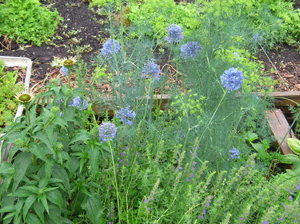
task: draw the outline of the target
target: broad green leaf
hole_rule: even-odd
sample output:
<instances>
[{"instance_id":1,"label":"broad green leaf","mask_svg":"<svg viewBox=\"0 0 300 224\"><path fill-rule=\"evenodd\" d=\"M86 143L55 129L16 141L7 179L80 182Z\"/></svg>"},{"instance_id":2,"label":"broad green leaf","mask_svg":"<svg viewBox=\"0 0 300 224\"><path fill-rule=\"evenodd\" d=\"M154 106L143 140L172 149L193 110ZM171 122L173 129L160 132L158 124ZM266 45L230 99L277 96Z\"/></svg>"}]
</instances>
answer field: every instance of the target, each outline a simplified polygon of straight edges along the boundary
<instances>
[{"instance_id":1,"label":"broad green leaf","mask_svg":"<svg viewBox=\"0 0 300 224\"><path fill-rule=\"evenodd\" d=\"M54 190L47 193L47 199L61 208L63 207L64 203L64 199L60 192L58 190Z\"/></svg>"},{"instance_id":2,"label":"broad green leaf","mask_svg":"<svg viewBox=\"0 0 300 224\"><path fill-rule=\"evenodd\" d=\"M250 131L246 133L247 140L250 142L248 143L250 143L258 138L258 135Z\"/></svg>"},{"instance_id":3,"label":"broad green leaf","mask_svg":"<svg viewBox=\"0 0 300 224\"><path fill-rule=\"evenodd\" d=\"M39 198L41 201L44 207L48 214L49 214L49 209L47 199L46 194L43 194L39 196Z\"/></svg>"},{"instance_id":4,"label":"broad green leaf","mask_svg":"<svg viewBox=\"0 0 300 224\"><path fill-rule=\"evenodd\" d=\"M31 152L38 158L39 158L48 163L50 163L50 161L42 151L39 145L40 144L34 143L36 142L31 142L28 148L29 148L30 152Z\"/></svg>"},{"instance_id":5,"label":"broad green leaf","mask_svg":"<svg viewBox=\"0 0 300 224\"><path fill-rule=\"evenodd\" d=\"M41 203L36 200L34 203L34 210L35 212L42 221L44 224L44 211L45 211L44 207Z\"/></svg>"},{"instance_id":6,"label":"broad green leaf","mask_svg":"<svg viewBox=\"0 0 300 224\"><path fill-rule=\"evenodd\" d=\"M14 145L11 149L9 153L9 161L12 161L13 157L17 151L19 151L20 148L18 146Z\"/></svg>"},{"instance_id":7,"label":"broad green leaf","mask_svg":"<svg viewBox=\"0 0 300 224\"><path fill-rule=\"evenodd\" d=\"M23 218L25 221L28 211L36 200L37 199L37 195L30 195L26 200L24 205L23 208Z\"/></svg>"},{"instance_id":8,"label":"broad green leaf","mask_svg":"<svg viewBox=\"0 0 300 224\"><path fill-rule=\"evenodd\" d=\"M96 148L92 149L91 148L88 150L89 154L89 156L91 167L91 171L93 176L94 176L98 173L99 169L99 155L100 153L97 146Z\"/></svg>"},{"instance_id":9,"label":"broad green leaf","mask_svg":"<svg viewBox=\"0 0 300 224\"><path fill-rule=\"evenodd\" d=\"M72 157L71 157L70 172L72 174L76 172L80 166L80 160L78 158Z\"/></svg>"},{"instance_id":10,"label":"broad green leaf","mask_svg":"<svg viewBox=\"0 0 300 224\"><path fill-rule=\"evenodd\" d=\"M101 217L102 209L101 200L98 196L94 195L93 197L86 196L86 197L82 203L81 205L84 210L86 210L87 217L90 219L93 224L99 224L99 221Z\"/></svg>"},{"instance_id":11,"label":"broad green leaf","mask_svg":"<svg viewBox=\"0 0 300 224\"><path fill-rule=\"evenodd\" d=\"M29 213L26 218L26 222L29 224L32 224L30 223L35 224L42 224L40 221L34 214L30 213Z\"/></svg>"},{"instance_id":12,"label":"broad green leaf","mask_svg":"<svg viewBox=\"0 0 300 224\"><path fill-rule=\"evenodd\" d=\"M25 202L26 198L19 198L18 197L17 202L15 206L16 210L16 214L19 214L21 211L23 207L23 205Z\"/></svg>"},{"instance_id":13,"label":"broad green leaf","mask_svg":"<svg viewBox=\"0 0 300 224\"><path fill-rule=\"evenodd\" d=\"M50 209L50 211L49 216L51 220L52 220L57 224L62 224L61 209L57 208L58 209Z\"/></svg>"},{"instance_id":14,"label":"broad green leaf","mask_svg":"<svg viewBox=\"0 0 300 224\"><path fill-rule=\"evenodd\" d=\"M92 197L92 195L90 194L85 186L81 185L80 187L80 191L88 196Z\"/></svg>"},{"instance_id":15,"label":"broad green leaf","mask_svg":"<svg viewBox=\"0 0 300 224\"><path fill-rule=\"evenodd\" d=\"M70 145L78 141L85 141L90 140L92 139L92 135L86 131L84 130L76 134L72 140L70 141L69 145Z\"/></svg>"},{"instance_id":16,"label":"broad green leaf","mask_svg":"<svg viewBox=\"0 0 300 224\"><path fill-rule=\"evenodd\" d=\"M299 155L300 153L300 141L298 139L294 138L288 138L287 141L288 144L291 149L295 154Z\"/></svg>"},{"instance_id":17,"label":"broad green leaf","mask_svg":"<svg viewBox=\"0 0 300 224\"><path fill-rule=\"evenodd\" d=\"M37 194L39 189L37 188L39 187L33 186L22 186L18 189L23 189L31 192L35 194Z\"/></svg>"},{"instance_id":18,"label":"broad green leaf","mask_svg":"<svg viewBox=\"0 0 300 224\"><path fill-rule=\"evenodd\" d=\"M292 154L288 154L288 155L281 156L280 158L280 162L282 163L291 164L295 165L300 164L300 158L296 155Z\"/></svg>"},{"instance_id":19,"label":"broad green leaf","mask_svg":"<svg viewBox=\"0 0 300 224\"><path fill-rule=\"evenodd\" d=\"M13 170L12 164L5 161L1 163L0 166L0 174L10 174Z\"/></svg>"},{"instance_id":20,"label":"broad green leaf","mask_svg":"<svg viewBox=\"0 0 300 224\"><path fill-rule=\"evenodd\" d=\"M16 197L27 197L33 194L32 193L32 192L29 191L24 189L19 189L15 191L12 195Z\"/></svg>"},{"instance_id":21,"label":"broad green leaf","mask_svg":"<svg viewBox=\"0 0 300 224\"><path fill-rule=\"evenodd\" d=\"M0 213L11 212L15 211L15 205L8 205L10 206L6 206L0 209Z\"/></svg>"},{"instance_id":22,"label":"broad green leaf","mask_svg":"<svg viewBox=\"0 0 300 224\"><path fill-rule=\"evenodd\" d=\"M0 186L0 194L4 193L2 192L7 192L8 189L11 183L14 176L13 172L12 174L9 175L5 177L4 181Z\"/></svg>"},{"instance_id":23,"label":"broad green leaf","mask_svg":"<svg viewBox=\"0 0 300 224\"><path fill-rule=\"evenodd\" d=\"M40 139L40 141L44 143L48 148L48 150L50 150L53 156L54 154L55 156L55 153L50 140L48 139L53 136L51 135L52 136L47 136L49 135L45 132L41 131L37 133L35 137L35 141L36 139Z\"/></svg>"},{"instance_id":24,"label":"broad green leaf","mask_svg":"<svg viewBox=\"0 0 300 224\"><path fill-rule=\"evenodd\" d=\"M13 186L12 192L13 190L13 192L17 189L18 185L23 178L25 174L27 169L31 163L31 153L25 152L20 152L16 157L14 161L15 173L14 181Z\"/></svg>"},{"instance_id":25,"label":"broad green leaf","mask_svg":"<svg viewBox=\"0 0 300 224\"><path fill-rule=\"evenodd\" d=\"M54 164L53 167L52 171L52 175L55 179L56 178L63 180L64 185L67 190L69 195L70 195L70 189L69 178L67 173L64 168L58 165L59 164Z\"/></svg>"}]
</instances>

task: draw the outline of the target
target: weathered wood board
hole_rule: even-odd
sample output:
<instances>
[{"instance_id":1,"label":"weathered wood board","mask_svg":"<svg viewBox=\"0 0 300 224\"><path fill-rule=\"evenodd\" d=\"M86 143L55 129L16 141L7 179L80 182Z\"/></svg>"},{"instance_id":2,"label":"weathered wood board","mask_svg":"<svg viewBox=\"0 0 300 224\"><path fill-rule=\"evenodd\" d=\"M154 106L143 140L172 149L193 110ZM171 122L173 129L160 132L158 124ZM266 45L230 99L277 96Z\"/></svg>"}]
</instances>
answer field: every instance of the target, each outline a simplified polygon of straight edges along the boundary
<instances>
[{"instance_id":1,"label":"weathered wood board","mask_svg":"<svg viewBox=\"0 0 300 224\"><path fill-rule=\"evenodd\" d=\"M277 141L277 148L281 143L281 148L280 148L283 155L292 154L293 154L293 152L289 147L287 143L287 139L290 138L296 138L292 129L289 132L290 126L281 110L279 109L274 109L276 110L267 111L267 116L266 116L268 123L271 128L272 132L275 137Z\"/></svg>"}]
</instances>

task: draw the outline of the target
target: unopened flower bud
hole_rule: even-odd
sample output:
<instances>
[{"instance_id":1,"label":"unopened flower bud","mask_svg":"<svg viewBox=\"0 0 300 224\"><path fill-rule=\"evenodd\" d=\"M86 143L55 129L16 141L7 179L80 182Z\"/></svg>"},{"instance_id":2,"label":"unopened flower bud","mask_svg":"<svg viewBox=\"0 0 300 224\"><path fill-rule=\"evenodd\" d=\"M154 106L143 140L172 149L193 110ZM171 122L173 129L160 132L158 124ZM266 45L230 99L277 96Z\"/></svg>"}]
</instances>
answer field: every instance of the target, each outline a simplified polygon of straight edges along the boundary
<instances>
[{"instance_id":1,"label":"unopened flower bud","mask_svg":"<svg viewBox=\"0 0 300 224\"><path fill-rule=\"evenodd\" d=\"M69 89L67 90L66 91L66 96L69 97L72 95L72 91L73 90Z\"/></svg>"},{"instance_id":2,"label":"unopened flower bud","mask_svg":"<svg viewBox=\"0 0 300 224\"><path fill-rule=\"evenodd\" d=\"M54 105L51 109L51 113L52 112L55 114L60 112L60 111L59 107L55 106Z\"/></svg>"},{"instance_id":3,"label":"unopened flower bud","mask_svg":"<svg viewBox=\"0 0 300 224\"><path fill-rule=\"evenodd\" d=\"M22 147L24 144L23 140L21 139L16 139L15 141L15 145L18 147Z\"/></svg>"},{"instance_id":4,"label":"unopened flower bud","mask_svg":"<svg viewBox=\"0 0 300 224\"><path fill-rule=\"evenodd\" d=\"M63 147L63 145L60 141L57 145L57 149L61 150Z\"/></svg>"}]
</instances>

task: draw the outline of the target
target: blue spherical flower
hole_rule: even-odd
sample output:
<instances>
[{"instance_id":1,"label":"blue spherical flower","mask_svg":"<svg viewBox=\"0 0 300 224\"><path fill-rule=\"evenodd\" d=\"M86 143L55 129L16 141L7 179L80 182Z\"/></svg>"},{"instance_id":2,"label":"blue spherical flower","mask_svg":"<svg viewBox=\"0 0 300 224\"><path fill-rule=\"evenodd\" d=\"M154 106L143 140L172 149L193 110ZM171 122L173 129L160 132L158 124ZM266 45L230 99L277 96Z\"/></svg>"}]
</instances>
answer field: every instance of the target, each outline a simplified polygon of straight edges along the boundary
<instances>
[{"instance_id":1,"label":"blue spherical flower","mask_svg":"<svg viewBox=\"0 0 300 224\"><path fill-rule=\"evenodd\" d=\"M60 69L60 73L61 71L63 76L67 76L68 74L68 69L66 67L62 66Z\"/></svg>"},{"instance_id":2,"label":"blue spherical flower","mask_svg":"<svg viewBox=\"0 0 300 224\"><path fill-rule=\"evenodd\" d=\"M128 119L132 119L135 118L136 115L134 111L129 110L129 108L127 107L125 108L123 108L119 111L118 112L116 116L120 121L124 123L124 122L129 125L132 125L132 121Z\"/></svg>"},{"instance_id":3,"label":"blue spherical flower","mask_svg":"<svg viewBox=\"0 0 300 224\"><path fill-rule=\"evenodd\" d=\"M103 44L103 49L102 47L101 53L104 57L108 56L110 58L112 57L114 53L113 52L117 53L119 52L121 47L118 41L117 40L113 40L113 43L111 39L110 39L108 40ZM114 52L113 49L112 42L114 46Z\"/></svg>"},{"instance_id":4,"label":"blue spherical flower","mask_svg":"<svg viewBox=\"0 0 300 224\"><path fill-rule=\"evenodd\" d=\"M243 74L242 72L235 68L231 68L229 69L224 71L223 75L220 77L222 85L222 86L226 88L230 91L239 89L241 87L243 79L244 79Z\"/></svg>"},{"instance_id":5,"label":"blue spherical flower","mask_svg":"<svg viewBox=\"0 0 300 224\"><path fill-rule=\"evenodd\" d=\"M255 40L253 41L258 42L262 40L262 37L258 34L260 33L256 33L252 38L252 40Z\"/></svg>"},{"instance_id":6,"label":"blue spherical flower","mask_svg":"<svg viewBox=\"0 0 300 224\"><path fill-rule=\"evenodd\" d=\"M101 124L99 128L99 134L100 142L101 144L104 140L106 142L111 140L115 137L116 131L117 130L114 124L109 122L105 122Z\"/></svg>"},{"instance_id":7,"label":"blue spherical flower","mask_svg":"<svg viewBox=\"0 0 300 224\"><path fill-rule=\"evenodd\" d=\"M190 58L195 59L195 58L199 53L201 49L203 49L198 43L194 42L187 42L186 44L182 45L180 49L181 51L181 55L183 58L188 59Z\"/></svg>"},{"instance_id":8,"label":"blue spherical flower","mask_svg":"<svg viewBox=\"0 0 300 224\"><path fill-rule=\"evenodd\" d=\"M153 59L150 59L148 63L145 65L144 66L143 71L142 78L149 78L149 75L152 76L153 80L154 82L154 79L158 81L159 80L161 71L158 65L153 62L156 61L152 58Z\"/></svg>"},{"instance_id":9,"label":"blue spherical flower","mask_svg":"<svg viewBox=\"0 0 300 224\"><path fill-rule=\"evenodd\" d=\"M165 38L166 41L168 41L168 43L173 43L171 42L178 43L179 43L184 36L183 35L182 27L181 27L177 25L173 24L168 27L167 26L166 32L167 30L167 36Z\"/></svg>"},{"instance_id":10,"label":"blue spherical flower","mask_svg":"<svg viewBox=\"0 0 300 224\"><path fill-rule=\"evenodd\" d=\"M69 101L68 106L78 107L81 110L85 110L88 106L88 101L84 99L82 103L81 101L81 98L79 97L75 97L75 98Z\"/></svg>"},{"instance_id":11,"label":"blue spherical flower","mask_svg":"<svg viewBox=\"0 0 300 224\"><path fill-rule=\"evenodd\" d=\"M241 157L239 156L240 154L239 150L234 147L233 148L229 150L230 157L231 158L227 160L229 161L231 159L238 159Z\"/></svg>"}]
</instances>

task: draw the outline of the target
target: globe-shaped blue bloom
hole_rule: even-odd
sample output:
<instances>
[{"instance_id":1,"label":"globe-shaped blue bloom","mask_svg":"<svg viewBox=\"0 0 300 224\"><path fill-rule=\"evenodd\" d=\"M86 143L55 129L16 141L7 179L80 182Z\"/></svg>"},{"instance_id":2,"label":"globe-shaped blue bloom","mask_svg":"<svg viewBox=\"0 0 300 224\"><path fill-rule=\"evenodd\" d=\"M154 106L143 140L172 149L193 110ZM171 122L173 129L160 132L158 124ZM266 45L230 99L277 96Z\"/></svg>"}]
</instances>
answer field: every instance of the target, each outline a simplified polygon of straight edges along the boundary
<instances>
[{"instance_id":1,"label":"globe-shaped blue bloom","mask_svg":"<svg viewBox=\"0 0 300 224\"><path fill-rule=\"evenodd\" d=\"M61 71L63 76L67 76L68 74L68 69L66 67L62 66L60 69L60 73Z\"/></svg>"},{"instance_id":2,"label":"globe-shaped blue bloom","mask_svg":"<svg viewBox=\"0 0 300 224\"><path fill-rule=\"evenodd\" d=\"M153 62L156 61L152 58L153 59L150 59L148 63L144 65L143 71L142 78L149 78L150 75L150 78L153 78L153 81L156 80L158 81L159 80L161 71L158 65Z\"/></svg>"},{"instance_id":3,"label":"globe-shaped blue bloom","mask_svg":"<svg viewBox=\"0 0 300 224\"><path fill-rule=\"evenodd\" d=\"M107 40L103 45L103 47L101 51L101 53L104 57L108 56L106 57L113 58L111 57L115 54L113 53L115 51L116 54L120 51L121 47L118 41L117 40L113 40L113 43L111 39ZM114 46L114 51L113 50L113 49L112 42Z\"/></svg>"},{"instance_id":4,"label":"globe-shaped blue bloom","mask_svg":"<svg viewBox=\"0 0 300 224\"><path fill-rule=\"evenodd\" d=\"M114 124L109 122L105 122L101 124L99 128L99 133L100 143L105 142L112 140L115 136L117 130Z\"/></svg>"},{"instance_id":5,"label":"globe-shaped blue bloom","mask_svg":"<svg viewBox=\"0 0 300 224\"><path fill-rule=\"evenodd\" d=\"M186 44L182 45L180 49L181 51L181 56L185 59L195 59L195 58L199 53L201 49L204 49L196 42L187 42Z\"/></svg>"},{"instance_id":6,"label":"globe-shaped blue bloom","mask_svg":"<svg viewBox=\"0 0 300 224\"><path fill-rule=\"evenodd\" d=\"M87 109L88 105L88 101L86 99L82 100L84 101L82 102L80 97L75 97L75 98L69 101L68 106L78 107L81 110L83 110Z\"/></svg>"},{"instance_id":7,"label":"globe-shaped blue bloom","mask_svg":"<svg viewBox=\"0 0 300 224\"><path fill-rule=\"evenodd\" d=\"M119 111L118 112L116 116L120 121L129 125L132 125L132 121L130 119L136 118L135 117L136 115L134 111L128 109L130 108L128 107L124 108L123 108Z\"/></svg>"},{"instance_id":8,"label":"globe-shaped blue bloom","mask_svg":"<svg viewBox=\"0 0 300 224\"><path fill-rule=\"evenodd\" d=\"M230 91L236 90L240 88L244 79L243 73L237 69L235 68L231 68L229 69L224 71L223 75L220 77L222 85L222 86L226 88Z\"/></svg>"},{"instance_id":9,"label":"globe-shaped blue bloom","mask_svg":"<svg viewBox=\"0 0 300 224\"><path fill-rule=\"evenodd\" d=\"M227 160L229 161L231 159L238 159L241 157L239 156L240 154L239 150L234 147L228 151L230 155L230 159Z\"/></svg>"},{"instance_id":10,"label":"globe-shaped blue bloom","mask_svg":"<svg viewBox=\"0 0 300 224\"><path fill-rule=\"evenodd\" d=\"M173 43L171 42L178 43L182 40L184 36L183 35L182 27L175 24L171 24L173 25L168 26L166 30L167 32L167 36L165 38L166 41L168 41L168 43Z\"/></svg>"}]
</instances>

